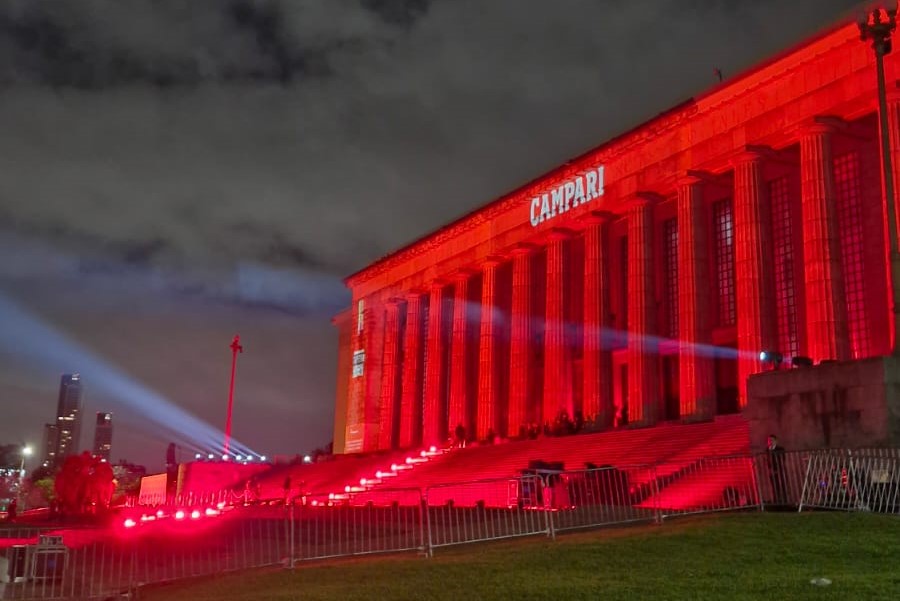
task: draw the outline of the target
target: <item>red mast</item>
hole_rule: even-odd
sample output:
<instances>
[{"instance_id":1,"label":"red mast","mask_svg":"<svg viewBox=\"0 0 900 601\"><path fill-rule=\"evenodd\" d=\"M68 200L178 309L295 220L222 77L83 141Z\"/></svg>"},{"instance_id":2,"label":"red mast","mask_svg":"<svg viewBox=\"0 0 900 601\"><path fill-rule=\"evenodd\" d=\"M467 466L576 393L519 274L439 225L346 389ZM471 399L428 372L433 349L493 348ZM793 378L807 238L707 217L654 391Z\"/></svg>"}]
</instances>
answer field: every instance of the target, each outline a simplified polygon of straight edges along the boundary
<instances>
[{"instance_id":1,"label":"red mast","mask_svg":"<svg viewBox=\"0 0 900 601\"><path fill-rule=\"evenodd\" d=\"M229 450L232 426L232 417L236 363L237 354L244 351L240 343L240 337L236 333L230 346L233 354L227 414L224 444L224 453L228 454Z\"/></svg>"}]
</instances>

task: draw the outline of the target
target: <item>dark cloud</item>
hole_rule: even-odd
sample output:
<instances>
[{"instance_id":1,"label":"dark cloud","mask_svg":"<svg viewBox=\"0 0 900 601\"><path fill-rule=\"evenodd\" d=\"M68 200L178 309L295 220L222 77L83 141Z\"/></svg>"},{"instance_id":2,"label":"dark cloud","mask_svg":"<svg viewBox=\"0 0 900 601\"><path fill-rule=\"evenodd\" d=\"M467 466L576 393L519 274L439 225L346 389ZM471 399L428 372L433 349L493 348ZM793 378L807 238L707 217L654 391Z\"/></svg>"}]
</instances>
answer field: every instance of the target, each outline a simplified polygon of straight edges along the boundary
<instances>
[{"instance_id":1,"label":"dark cloud","mask_svg":"<svg viewBox=\"0 0 900 601\"><path fill-rule=\"evenodd\" d=\"M130 315L183 302L193 310L207 302L221 321L205 321L202 333L183 327L191 319L178 315L172 337L230 338L235 310L258 316L266 308L319 320L294 361L321 364L320 348L334 343L324 317L347 300L338 278L714 84L715 67L730 76L827 25L855 3L848 0L313 0L0 0L0 252L0 290L17 290L23 301L51 307L46 314L70 325L93 306L103 307L111 322L127 330ZM318 381L315 395L299 400L291 369L266 384L284 399L330 414L332 399ZM256 348L288 346L272 326ZM307 376L333 384L333 373L319 369ZM69 287L86 290L78 295L59 295ZM78 326L78 335L90 340L91 330ZM78 304L62 312L59 299ZM164 375L150 370L148 384ZM104 327L104 341L116 336Z\"/></svg>"}]
</instances>

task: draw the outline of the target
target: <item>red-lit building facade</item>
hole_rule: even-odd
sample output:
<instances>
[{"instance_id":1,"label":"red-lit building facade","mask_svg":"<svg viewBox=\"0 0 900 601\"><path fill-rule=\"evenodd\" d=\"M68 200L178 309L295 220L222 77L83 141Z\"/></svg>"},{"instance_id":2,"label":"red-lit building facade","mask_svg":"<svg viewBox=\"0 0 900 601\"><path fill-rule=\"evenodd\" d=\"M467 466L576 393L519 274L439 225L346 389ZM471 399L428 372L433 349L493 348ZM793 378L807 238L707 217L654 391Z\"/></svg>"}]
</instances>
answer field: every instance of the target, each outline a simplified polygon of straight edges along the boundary
<instances>
[{"instance_id":1,"label":"red-lit building facade","mask_svg":"<svg viewBox=\"0 0 900 601\"><path fill-rule=\"evenodd\" d=\"M746 377L764 368L757 354L763 349L820 360L861 358L890 353L892 342L886 223L880 168L875 58L853 23L833 30L661 115L348 277L353 306L334 320L341 334L334 450L358 452L441 443L462 423L469 437L517 436L526 425L552 421L563 411L607 428L624 423L650 426L662 420L702 420L739 411L746 402ZM886 57L892 171L900 176L900 100L898 58Z\"/></svg>"}]
</instances>

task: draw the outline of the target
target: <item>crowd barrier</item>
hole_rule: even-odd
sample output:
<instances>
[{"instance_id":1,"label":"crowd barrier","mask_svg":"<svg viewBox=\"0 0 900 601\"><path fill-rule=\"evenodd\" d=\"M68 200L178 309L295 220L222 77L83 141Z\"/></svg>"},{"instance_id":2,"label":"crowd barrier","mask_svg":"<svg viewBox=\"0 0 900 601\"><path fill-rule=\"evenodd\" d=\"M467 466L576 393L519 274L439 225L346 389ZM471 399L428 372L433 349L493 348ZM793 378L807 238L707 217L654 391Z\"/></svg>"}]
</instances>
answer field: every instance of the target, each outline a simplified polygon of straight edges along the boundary
<instances>
[{"instance_id":1,"label":"crowd barrier","mask_svg":"<svg viewBox=\"0 0 900 601\"><path fill-rule=\"evenodd\" d=\"M423 488L380 488L347 493L307 493L292 499L262 503L229 492L181 501L193 504L183 509L132 507L131 527L47 529L0 527L0 599L96 599L128 594L145 585L252 568L272 566L290 568L307 561L382 553L413 553L428 557L449 546L529 536L555 537L565 531L638 523L659 523L684 515L743 510L760 511L773 507L900 513L900 450L837 450L707 458L695 461L571 470L533 470L518 477L443 484Z\"/></svg>"}]
</instances>

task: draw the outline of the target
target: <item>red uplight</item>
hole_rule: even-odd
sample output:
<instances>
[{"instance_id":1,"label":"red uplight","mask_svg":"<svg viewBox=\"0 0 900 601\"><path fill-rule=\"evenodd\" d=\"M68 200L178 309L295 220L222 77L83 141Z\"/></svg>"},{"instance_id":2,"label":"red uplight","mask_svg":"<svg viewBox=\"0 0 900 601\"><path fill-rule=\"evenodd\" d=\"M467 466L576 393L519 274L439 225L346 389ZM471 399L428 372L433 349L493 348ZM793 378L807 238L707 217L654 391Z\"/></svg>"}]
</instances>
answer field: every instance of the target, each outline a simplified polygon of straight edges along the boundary
<instances>
[{"instance_id":1,"label":"red uplight","mask_svg":"<svg viewBox=\"0 0 900 601\"><path fill-rule=\"evenodd\" d=\"M124 521L124 527L127 528L132 528L136 526L137 524L133 519L129 518Z\"/></svg>"},{"instance_id":2,"label":"red uplight","mask_svg":"<svg viewBox=\"0 0 900 601\"><path fill-rule=\"evenodd\" d=\"M367 480L366 478L361 478L360 481L360 486L366 486Z\"/></svg>"},{"instance_id":3,"label":"red uplight","mask_svg":"<svg viewBox=\"0 0 900 601\"><path fill-rule=\"evenodd\" d=\"M158 510L156 513L156 517L159 518L165 517L163 516L165 515L164 512L162 510Z\"/></svg>"},{"instance_id":4,"label":"red uplight","mask_svg":"<svg viewBox=\"0 0 900 601\"><path fill-rule=\"evenodd\" d=\"M215 509L211 508L207 508L205 511L205 515L208 516L214 516L219 515L219 511Z\"/></svg>"},{"instance_id":5,"label":"red uplight","mask_svg":"<svg viewBox=\"0 0 900 601\"><path fill-rule=\"evenodd\" d=\"M435 446L431 446L429 450L431 453L435 453L437 451L437 447Z\"/></svg>"},{"instance_id":6,"label":"red uplight","mask_svg":"<svg viewBox=\"0 0 900 601\"><path fill-rule=\"evenodd\" d=\"M185 517L185 512L182 510L178 510L174 515L175 519L178 520L183 520Z\"/></svg>"},{"instance_id":7,"label":"red uplight","mask_svg":"<svg viewBox=\"0 0 900 601\"><path fill-rule=\"evenodd\" d=\"M198 510L193 510L191 514L191 519L199 519L201 516L201 512Z\"/></svg>"}]
</instances>

